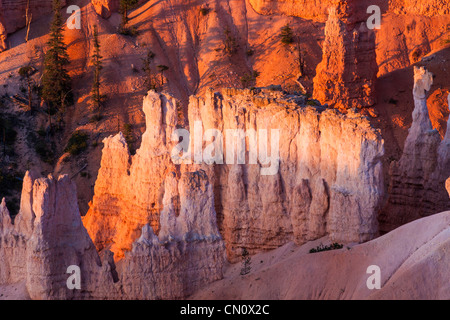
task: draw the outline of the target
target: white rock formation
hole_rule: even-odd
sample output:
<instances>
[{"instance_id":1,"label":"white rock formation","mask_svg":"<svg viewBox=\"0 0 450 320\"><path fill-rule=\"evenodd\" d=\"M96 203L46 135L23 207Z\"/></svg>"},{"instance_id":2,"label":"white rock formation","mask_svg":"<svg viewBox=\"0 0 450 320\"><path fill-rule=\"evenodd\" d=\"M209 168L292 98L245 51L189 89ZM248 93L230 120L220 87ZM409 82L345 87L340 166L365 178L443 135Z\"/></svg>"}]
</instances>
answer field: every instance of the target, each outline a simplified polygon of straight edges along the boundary
<instances>
[{"instance_id":1,"label":"white rock formation","mask_svg":"<svg viewBox=\"0 0 450 320\"><path fill-rule=\"evenodd\" d=\"M391 178L387 205L380 217L382 231L389 231L413 220L450 209L450 201L445 190L445 177L450 176L450 135L447 128L447 134L442 142L437 130L433 130L428 111L426 100L426 92L430 90L433 80L433 75L422 67L414 67L414 88L413 93L415 106L413 114L413 122L406 140L402 156L399 162L392 162L390 170Z\"/></svg>"},{"instance_id":2,"label":"white rock formation","mask_svg":"<svg viewBox=\"0 0 450 320\"><path fill-rule=\"evenodd\" d=\"M22 206L14 225L11 220L4 198L0 205L0 284L10 284L24 281L29 295L32 299L167 299L184 298L210 282L221 279L223 264L225 260L225 247L217 227L212 188L205 173L201 172L184 173L179 182L174 174L169 176L175 179L176 193L181 201L181 210L178 218L173 207L167 206L166 212L174 217L174 227L165 239L159 240L149 225L145 226L140 237L133 245L133 249L116 267L111 251L103 250L101 258L82 223L77 204L77 198L75 186L66 175L55 179L51 177L33 180L28 172L24 180ZM70 266L80 267L80 289L68 289L67 282L72 273L67 273ZM28 225L27 215L34 217L33 223Z\"/></svg>"},{"instance_id":3,"label":"white rock formation","mask_svg":"<svg viewBox=\"0 0 450 320\"><path fill-rule=\"evenodd\" d=\"M301 243L328 234L338 242L357 242L369 240L377 234L377 213L384 191L380 158L384 155L383 141L378 131L372 128L367 119L351 111L346 115L319 107L305 106L304 98L299 96L285 96L281 92L266 90L257 91L224 89L221 93L209 92L205 98L191 97L188 112L191 136L191 152L204 155L210 143L203 139L208 129L215 129L221 132L226 146L228 130L268 130L267 144L273 128L280 131L279 150L280 162L274 161L275 175L262 175L262 164L249 164L252 153L247 140L245 164L220 164L210 165L192 158L192 164L175 164L169 155L177 142L171 141L172 133L181 123L177 116L177 101L168 95L149 92L143 103L147 121L147 130L143 136L142 143L135 156L130 157L121 136L107 138L95 189L95 195L89 212L83 221L99 251L110 245L116 260L120 260L140 235L142 227L149 223L157 235L160 231L164 237L174 229L174 216L162 215L167 209L166 204L176 197L176 185L168 176L173 172L188 172L204 170L213 188L215 208L219 229L225 241L229 259L235 259L243 246L253 252L276 248L291 240ZM199 140L200 152L192 145ZM224 147L224 162L229 151ZM175 200L173 207L178 208L180 203ZM165 183L166 195L161 194Z\"/></svg>"},{"instance_id":4,"label":"white rock formation","mask_svg":"<svg viewBox=\"0 0 450 320\"><path fill-rule=\"evenodd\" d=\"M164 203L164 209L161 215L161 231L158 238L150 225L143 226L140 238L133 245L132 251L125 254L125 258L118 262L117 268L126 298L155 299L177 299L184 298L214 281L222 279L223 275L223 265L225 261L225 247L217 227L212 188L204 171L184 173L178 182L175 173L169 174L165 184ZM178 217L175 210L177 205L172 202L179 197L180 211Z\"/></svg>"},{"instance_id":5,"label":"white rock formation","mask_svg":"<svg viewBox=\"0 0 450 320\"><path fill-rule=\"evenodd\" d=\"M103 267L98 254L82 223L77 204L76 188L67 176L62 176L57 180L51 177L33 180L31 174L27 172L24 179L20 211L12 225L7 216L8 212L4 201L0 206L1 222L0 229L0 283L14 283L25 280L28 293L32 299L77 299L98 298L113 294L116 290L113 286L113 279L107 267ZM70 275L66 273L68 268L73 265L80 267L81 285L81 290L70 290L66 283Z\"/></svg>"}]
</instances>

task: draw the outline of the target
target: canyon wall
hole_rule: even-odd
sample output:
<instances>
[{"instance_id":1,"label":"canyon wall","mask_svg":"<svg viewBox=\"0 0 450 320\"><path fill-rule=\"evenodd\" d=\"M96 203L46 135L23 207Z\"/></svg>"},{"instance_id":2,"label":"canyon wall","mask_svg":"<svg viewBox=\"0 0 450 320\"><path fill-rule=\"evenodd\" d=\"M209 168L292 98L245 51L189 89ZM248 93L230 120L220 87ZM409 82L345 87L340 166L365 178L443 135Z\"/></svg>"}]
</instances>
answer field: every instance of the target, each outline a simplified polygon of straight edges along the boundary
<instances>
[{"instance_id":1,"label":"canyon wall","mask_svg":"<svg viewBox=\"0 0 450 320\"><path fill-rule=\"evenodd\" d=\"M450 14L450 3L446 0L389 0L389 8L393 13L400 14L408 14L430 16L435 16L447 14Z\"/></svg>"},{"instance_id":2,"label":"canyon wall","mask_svg":"<svg viewBox=\"0 0 450 320\"><path fill-rule=\"evenodd\" d=\"M446 135L442 141L437 130L433 129L429 116L427 105L427 93L430 89L433 82L433 75L423 68L414 67L414 103L413 122L406 140L401 159L391 163L390 172L391 179L389 189L389 196L387 205L380 217L381 231L386 232L413 220L450 209L450 202L445 189L446 178L450 176L450 128L448 124Z\"/></svg>"},{"instance_id":3,"label":"canyon wall","mask_svg":"<svg viewBox=\"0 0 450 320\"><path fill-rule=\"evenodd\" d=\"M344 10L351 8L354 14L362 16L366 14L367 8L372 5L376 5L380 7L382 13L391 12L397 14L409 14L416 15L433 16L446 14L450 14L450 5L448 1L444 0L323 0L325 1L316 0L312 1L308 0L249 0L254 10L261 14L267 15L274 14L284 14L324 22L327 18L327 11L331 6L340 7Z\"/></svg>"},{"instance_id":4,"label":"canyon wall","mask_svg":"<svg viewBox=\"0 0 450 320\"><path fill-rule=\"evenodd\" d=\"M109 248L114 252L116 260L120 260L131 249L143 226L149 223L157 234L161 232L160 213L163 207L163 184L168 174L204 170L214 189L214 203L219 228L225 242L229 259L234 260L245 246L251 253L276 248L289 241L300 243L327 235L339 242L360 242L372 239L378 233L377 213L384 194L381 161L384 151L383 141L378 131L372 128L367 119L352 111L346 115L320 107L306 106L304 96L290 96L277 91L265 89L247 90L224 89L220 92L209 91L204 98L191 96L188 113L191 146L189 150L195 157L176 164L171 159L172 150L177 143L171 140L176 129L182 128L184 121L177 112L178 101L167 95L150 92L144 99L144 111L146 115L147 129L143 136L141 146L134 156L130 156L124 138L119 135L105 139L101 166L95 186L95 194L88 213L82 220L98 249ZM228 156L235 156L236 150L224 149L224 158L218 158L208 164L200 158L211 151L211 132L224 146L234 138L226 136L230 130L240 130L242 151L240 164L229 164ZM245 139L252 132L260 134L261 130L267 130L258 143L270 142L269 153L279 150L279 160L250 162L259 151L250 147L257 142ZM272 133L279 129L279 145L272 145L276 138ZM220 149L220 144L213 147L215 151Z\"/></svg>"}]
</instances>

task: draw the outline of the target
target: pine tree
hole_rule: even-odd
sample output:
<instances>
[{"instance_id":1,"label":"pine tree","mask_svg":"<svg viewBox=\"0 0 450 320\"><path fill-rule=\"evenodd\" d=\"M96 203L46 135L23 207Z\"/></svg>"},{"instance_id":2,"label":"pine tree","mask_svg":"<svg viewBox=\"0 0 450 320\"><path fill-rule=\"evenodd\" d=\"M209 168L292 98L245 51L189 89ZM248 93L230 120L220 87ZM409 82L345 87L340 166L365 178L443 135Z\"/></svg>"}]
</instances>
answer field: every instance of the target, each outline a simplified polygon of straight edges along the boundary
<instances>
[{"instance_id":1,"label":"pine tree","mask_svg":"<svg viewBox=\"0 0 450 320\"><path fill-rule=\"evenodd\" d=\"M235 37L233 36L231 31L228 26L227 26L224 31L224 37L225 35L224 44L224 52L228 54L229 55L231 55L236 54L239 46L237 41Z\"/></svg>"},{"instance_id":2,"label":"pine tree","mask_svg":"<svg viewBox=\"0 0 450 320\"><path fill-rule=\"evenodd\" d=\"M48 107L47 111L51 121L51 115L59 112L61 117L66 105L69 105L73 103L73 97L71 91L71 80L66 68L69 64L69 58L66 46L64 42L63 29L64 24L60 10L61 10L61 5L59 0L53 0L53 10L54 14L50 29L50 38L47 44L49 48L45 55L43 76L42 81L42 96Z\"/></svg>"},{"instance_id":3,"label":"pine tree","mask_svg":"<svg viewBox=\"0 0 450 320\"><path fill-rule=\"evenodd\" d=\"M281 42L286 45L292 44L294 41L294 37L292 29L289 25L290 24L286 24L281 30Z\"/></svg>"},{"instance_id":4,"label":"pine tree","mask_svg":"<svg viewBox=\"0 0 450 320\"><path fill-rule=\"evenodd\" d=\"M299 71L301 76L305 75L304 74L305 65L304 52L302 52L301 47L300 39L301 38L297 37L297 52L298 56L297 59L299 66Z\"/></svg>"},{"instance_id":5,"label":"pine tree","mask_svg":"<svg viewBox=\"0 0 450 320\"><path fill-rule=\"evenodd\" d=\"M143 59L143 66L142 70L144 71L145 75L145 79L144 83L146 87L147 91L156 89L153 72L151 66L152 63L155 57L155 54L150 50L149 50L145 59Z\"/></svg>"},{"instance_id":6,"label":"pine tree","mask_svg":"<svg viewBox=\"0 0 450 320\"><path fill-rule=\"evenodd\" d=\"M97 25L94 25L94 52L92 58L92 63L94 67L94 77L91 94L92 103L95 111L97 112L97 118L99 119L101 115L101 107L102 97L100 93L100 72L103 68L101 59L102 59L100 52L100 43L98 39L98 30Z\"/></svg>"},{"instance_id":7,"label":"pine tree","mask_svg":"<svg viewBox=\"0 0 450 320\"><path fill-rule=\"evenodd\" d=\"M128 24L128 11L134 6L138 3L138 0L120 0L120 9L122 16L122 25L125 26Z\"/></svg>"}]
</instances>

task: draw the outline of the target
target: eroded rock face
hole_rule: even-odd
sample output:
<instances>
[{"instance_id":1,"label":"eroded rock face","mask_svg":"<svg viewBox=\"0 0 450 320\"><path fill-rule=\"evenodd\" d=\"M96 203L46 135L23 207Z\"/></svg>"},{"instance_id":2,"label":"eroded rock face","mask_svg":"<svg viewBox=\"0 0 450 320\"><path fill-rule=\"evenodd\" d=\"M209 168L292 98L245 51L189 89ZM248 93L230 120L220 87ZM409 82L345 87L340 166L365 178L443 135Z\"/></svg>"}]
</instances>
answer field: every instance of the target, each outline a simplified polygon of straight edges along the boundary
<instances>
[{"instance_id":1,"label":"eroded rock face","mask_svg":"<svg viewBox=\"0 0 450 320\"><path fill-rule=\"evenodd\" d=\"M4 25L3 11L1 1L0 3L0 52L5 51L7 48L7 44L6 40L7 38L7 34L6 29Z\"/></svg>"},{"instance_id":2,"label":"eroded rock face","mask_svg":"<svg viewBox=\"0 0 450 320\"><path fill-rule=\"evenodd\" d=\"M91 0L91 2L94 7L94 8L98 15L99 15L106 19L110 17L113 12L117 12L119 9L119 0Z\"/></svg>"},{"instance_id":3,"label":"eroded rock face","mask_svg":"<svg viewBox=\"0 0 450 320\"><path fill-rule=\"evenodd\" d=\"M320 254L309 254L309 250L318 244L308 243L301 247L290 244L269 253L256 256L254 260L263 261L262 266L255 266L247 277L240 277L236 268L222 280L211 284L192 296L192 300L210 299L237 300L241 299L330 300L359 300L363 299L376 300L448 300L450 296L450 288L449 284L450 272L448 266L450 262L449 248L450 244L450 212L444 212L409 223L383 236L363 244ZM370 290L367 285L367 270L372 264L381 268L379 290Z\"/></svg>"},{"instance_id":4,"label":"eroded rock face","mask_svg":"<svg viewBox=\"0 0 450 320\"><path fill-rule=\"evenodd\" d=\"M344 242L365 241L374 237L378 231L376 217L381 198L384 194L380 159L384 152L383 142L378 131L374 130L366 119L352 112L345 116L334 110L326 110L321 107L305 107L303 98L296 96L285 96L279 92L264 90L255 92L229 89L219 93L209 92L205 98L191 97L188 113L192 143L200 138L200 157L209 144L203 137L210 128L223 133L222 137L226 146L228 130L240 129L244 132L267 130L267 144L273 130L279 130L279 163L273 163L277 168L271 176L262 174L265 166L259 164L230 164L225 161L229 150L225 150L224 163L211 165L192 157L191 164L175 164L169 156L175 144L170 138L179 122L175 112L177 103L170 96L149 92L143 103L148 125L140 148L128 163L127 149L120 135L106 139L102 162L95 188L95 195L89 212L83 221L98 249L110 246L118 261L129 250L145 224L150 223L156 233L165 233L163 226L159 224L161 210L164 206L163 183L169 173L204 170L213 186L215 207L219 228L227 247L228 257L232 260L239 256L243 246L253 252L276 248L288 241L294 240L300 243L329 234L334 240ZM250 158L250 150L247 143L245 160ZM198 152L198 147L191 146L192 153Z\"/></svg>"},{"instance_id":5,"label":"eroded rock face","mask_svg":"<svg viewBox=\"0 0 450 320\"><path fill-rule=\"evenodd\" d=\"M314 98L320 101L340 109L355 108L361 108L371 106L376 103L375 92L375 84L378 71L378 67L376 62L375 43L375 33L367 28L366 24L363 20L356 23L345 23L339 16L335 8L331 8L329 16L325 28L325 40L323 44L323 58L321 63L317 67L317 74L314 80Z\"/></svg>"},{"instance_id":6,"label":"eroded rock face","mask_svg":"<svg viewBox=\"0 0 450 320\"><path fill-rule=\"evenodd\" d=\"M388 8L388 3L384 0L324 0L320 1L300 0L249 0L254 10L261 14L283 14L317 21L326 22L328 15L328 9L332 7L337 8L338 15L347 23L353 23L356 21L362 21L368 17L367 8L371 5L378 5L384 13Z\"/></svg>"},{"instance_id":7,"label":"eroded rock face","mask_svg":"<svg viewBox=\"0 0 450 320\"><path fill-rule=\"evenodd\" d=\"M423 68L415 67L414 72L415 83L413 92L415 108L413 114L413 122L406 140L402 156L399 162L392 162L390 170L391 180L390 184L388 204L380 218L382 231L388 231L413 220L450 209L450 203L445 188L445 180L450 174L450 135L447 128L447 133L442 142L438 131L433 129L429 116L426 101L426 94L430 89L433 81L432 74Z\"/></svg>"},{"instance_id":8,"label":"eroded rock face","mask_svg":"<svg viewBox=\"0 0 450 320\"><path fill-rule=\"evenodd\" d=\"M108 250L103 250L100 257L81 220L77 204L77 199L75 186L68 177L32 179L28 172L25 178L20 212L12 225L4 198L0 205L0 284L8 284L25 281L29 296L33 299L165 299L184 298L205 285L223 277L222 271L225 258L225 247L217 227L212 188L205 173L200 172L184 173L179 179L174 172L166 180L164 194L164 210L162 214L161 226L165 230L158 240L149 224L144 227L139 239L133 245L133 250L116 266L113 259L113 254ZM68 267L79 267L80 275L80 288L69 289L67 283L74 270Z\"/></svg>"},{"instance_id":9,"label":"eroded rock face","mask_svg":"<svg viewBox=\"0 0 450 320\"><path fill-rule=\"evenodd\" d=\"M26 22L25 16L28 0L0 0L0 52L6 50L7 47L6 42L7 34L12 33L25 26ZM34 21L42 16L52 11L52 0L29 0L29 9ZM65 6L67 1L61 0L61 5Z\"/></svg>"},{"instance_id":10,"label":"eroded rock face","mask_svg":"<svg viewBox=\"0 0 450 320\"><path fill-rule=\"evenodd\" d=\"M328 12L328 8L335 6L343 13L347 12L346 16L353 16L354 21L361 21L362 17L367 17L367 8L372 5L376 5L380 7L382 13L389 11L398 14L406 14L432 16L450 14L450 4L445 0L392 0L388 1L384 0L323 0L319 1L303 0L248 0L254 10L261 14L269 15L270 14L282 14L304 18L319 21L326 21Z\"/></svg>"},{"instance_id":11,"label":"eroded rock face","mask_svg":"<svg viewBox=\"0 0 450 320\"><path fill-rule=\"evenodd\" d=\"M28 172L24 179L20 211L12 225L4 201L0 206L1 227L0 256L0 283L13 283L26 280L27 291L32 299L78 299L99 298L115 292L112 275L102 264L97 252L82 223L77 205L76 188L67 176L62 176L58 179L50 178L33 179ZM73 265L80 267L81 285L82 290L70 290L66 283L69 276L66 272L68 267Z\"/></svg>"},{"instance_id":12,"label":"eroded rock face","mask_svg":"<svg viewBox=\"0 0 450 320\"><path fill-rule=\"evenodd\" d=\"M83 221L98 249L109 248L115 253L115 259L122 259L124 251L131 250L132 243L138 238L144 225L149 224L158 232L159 228L159 214L163 208L161 199L164 193L164 183L167 173L176 171L175 167L170 158L170 149L175 144L169 141L176 124L176 101L172 98L150 93L144 100L144 111L147 115L146 122L148 130L143 134L141 147L134 156L130 157L125 139L121 134L105 139L102 160L94 191L94 197L89 210Z\"/></svg>"},{"instance_id":13,"label":"eroded rock face","mask_svg":"<svg viewBox=\"0 0 450 320\"><path fill-rule=\"evenodd\" d=\"M395 13L400 14L412 14L430 16L442 15L446 14L450 14L450 3L445 0L392 0L389 5L391 10Z\"/></svg>"},{"instance_id":14,"label":"eroded rock face","mask_svg":"<svg viewBox=\"0 0 450 320\"><path fill-rule=\"evenodd\" d=\"M117 12L119 11L120 7L120 1L118 0L91 0L92 5L93 5L96 12L99 15L106 19L110 17L112 13ZM138 0L138 5L146 2L146 0Z\"/></svg>"},{"instance_id":15,"label":"eroded rock face","mask_svg":"<svg viewBox=\"0 0 450 320\"><path fill-rule=\"evenodd\" d=\"M223 275L223 264L225 260L225 247L217 227L213 190L205 171L185 172L178 180L174 172L170 173L165 181L164 204L164 209L161 213L161 230L158 238L154 233L153 228L149 225L144 226L140 237L133 245L132 251L125 254L125 258L118 263L118 271L121 276L121 281L124 285L124 293L128 298L139 297L146 299L179 299L187 296L211 282L222 279Z\"/></svg>"}]
</instances>

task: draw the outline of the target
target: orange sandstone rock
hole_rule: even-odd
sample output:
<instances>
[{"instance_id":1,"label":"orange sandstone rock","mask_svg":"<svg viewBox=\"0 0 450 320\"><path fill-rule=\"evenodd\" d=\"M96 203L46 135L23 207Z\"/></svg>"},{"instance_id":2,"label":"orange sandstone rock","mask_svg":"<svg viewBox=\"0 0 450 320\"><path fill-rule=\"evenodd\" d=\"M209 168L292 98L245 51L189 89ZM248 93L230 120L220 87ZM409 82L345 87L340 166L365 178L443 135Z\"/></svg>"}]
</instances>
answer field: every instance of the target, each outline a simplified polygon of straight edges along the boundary
<instances>
[{"instance_id":1,"label":"orange sandstone rock","mask_svg":"<svg viewBox=\"0 0 450 320\"><path fill-rule=\"evenodd\" d=\"M325 40L323 44L323 61L318 65L316 75L314 79L314 98L325 104L326 103L340 109L369 107L376 103L375 92L375 84L378 71L378 67L376 62L375 43L375 33L368 29L365 22L361 22L354 24L346 24L339 16L334 7L330 12L325 28Z\"/></svg>"},{"instance_id":2,"label":"orange sandstone rock","mask_svg":"<svg viewBox=\"0 0 450 320\"><path fill-rule=\"evenodd\" d=\"M93 5L96 12L101 16L106 19L110 17L113 12L117 12L119 9L119 0L91 0L92 5Z\"/></svg>"}]
</instances>

